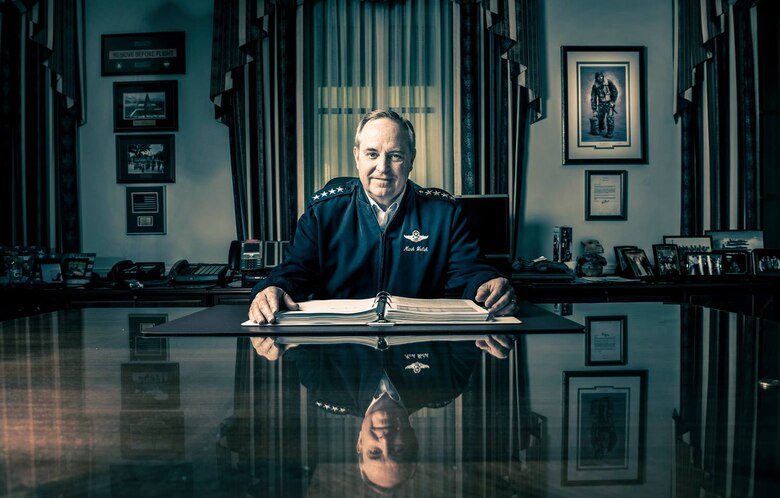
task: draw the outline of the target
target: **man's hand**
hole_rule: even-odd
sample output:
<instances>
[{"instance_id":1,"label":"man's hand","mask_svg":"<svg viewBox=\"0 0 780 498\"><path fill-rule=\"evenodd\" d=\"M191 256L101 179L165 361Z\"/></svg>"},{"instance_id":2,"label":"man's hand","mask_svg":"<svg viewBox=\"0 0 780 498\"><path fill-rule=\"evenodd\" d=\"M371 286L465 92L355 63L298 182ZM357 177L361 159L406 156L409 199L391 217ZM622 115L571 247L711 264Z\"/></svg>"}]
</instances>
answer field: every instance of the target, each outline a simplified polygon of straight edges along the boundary
<instances>
[{"instance_id":1,"label":"man's hand","mask_svg":"<svg viewBox=\"0 0 780 498\"><path fill-rule=\"evenodd\" d=\"M280 308L280 303L290 310L299 310L299 306L283 289L272 286L264 289L257 294L250 306L248 315L250 320L252 320L259 324L270 323L274 323L276 314Z\"/></svg>"},{"instance_id":2,"label":"man's hand","mask_svg":"<svg viewBox=\"0 0 780 498\"><path fill-rule=\"evenodd\" d=\"M483 350L495 357L501 359L506 358L513 347L513 338L509 336L497 335L491 335L485 340L479 340L475 341L475 344L478 348Z\"/></svg>"},{"instance_id":3,"label":"man's hand","mask_svg":"<svg viewBox=\"0 0 780 498\"><path fill-rule=\"evenodd\" d=\"M505 316L514 314L518 309L513 288L507 279L502 277L498 277L484 283L479 287L476 293L475 301L482 303L487 310L495 316Z\"/></svg>"},{"instance_id":4,"label":"man's hand","mask_svg":"<svg viewBox=\"0 0 780 498\"><path fill-rule=\"evenodd\" d=\"M257 354L264 357L270 361L276 361L284 354L287 349L298 346L294 344L286 345L277 344L274 338L268 337L251 337L251 342Z\"/></svg>"}]
</instances>

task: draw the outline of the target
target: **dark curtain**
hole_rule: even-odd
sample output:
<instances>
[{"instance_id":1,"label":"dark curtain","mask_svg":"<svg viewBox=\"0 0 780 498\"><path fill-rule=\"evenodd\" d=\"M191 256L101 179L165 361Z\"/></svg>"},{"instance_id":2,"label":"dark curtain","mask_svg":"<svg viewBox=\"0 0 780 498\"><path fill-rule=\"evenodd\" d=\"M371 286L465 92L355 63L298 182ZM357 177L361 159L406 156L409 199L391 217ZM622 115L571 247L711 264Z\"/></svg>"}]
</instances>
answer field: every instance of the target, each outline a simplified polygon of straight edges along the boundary
<instances>
[{"instance_id":1,"label":"dark curtain","mask_svg":"<svg viewBox=\"0 0 780 498\"><path fill-rule=\"evenodd\" d=\"M0 2L2 17L2 46L0 53L3 71L3 148L8 165L2 172L4 217L0 229L0 245L35 245L55 248L57 252L80 252L80 235L78 189L78 126L83 123L83 29L83 0ZM48 189L50 174L55 176L55 193ZM51 221L56 225L56 240L50 240ZM52 134L48 133L47 123L51 114L54 124ZM50 144L54 152L52 159L45 156ZM54 209L50 217L52 200ZM47 98L51 89L54 94Z\"/></svg>"},{"instance_id":2,"label":"dark curtain","mask_svg":"<svg viewBox=\"0 0 780 498\"><path fill-rule=\"evenodd\" d=\"M681 122L682 145L681 156L682 177L681 190L681 234L702 234L705 229L760 229L758 188L760 172L757 153L757 116L753 36L749 12L760 0L690 2L683 0L675 0L676 55L678 66L676 86L679 101L674 116ZM737 110L734 116L730 113L732 84L736 84ZM733 171L731 156L734 149L739 151L735 175ZM706 111L706 129L702 118L694 127L693 115L704 116ZM729 32L733 29L735 44L732 53L729 42ZM731 131L734 127L738 130L736 143L731 142ZM735 191L739 194L736 204L732 204L731 195ZM732 65L737 68L735 81L729 69ZM704 182L709 184L708 192L703 191ZM703 212L703 205L709 205L709 212ZM703 165L705 157L709 157L708 166ZM701 97L706 87L706 98Z\"/></svg>"}]
</instances>

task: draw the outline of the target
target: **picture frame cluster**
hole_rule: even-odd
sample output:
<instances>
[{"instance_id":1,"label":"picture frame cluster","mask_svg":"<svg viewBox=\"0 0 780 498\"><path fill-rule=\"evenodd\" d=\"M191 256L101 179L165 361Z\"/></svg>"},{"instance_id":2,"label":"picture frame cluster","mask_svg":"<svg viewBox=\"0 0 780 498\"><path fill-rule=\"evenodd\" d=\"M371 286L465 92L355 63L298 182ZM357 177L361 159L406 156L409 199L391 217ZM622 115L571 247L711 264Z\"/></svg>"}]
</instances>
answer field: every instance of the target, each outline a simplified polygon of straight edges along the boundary
<instances>
[{"instance_id":1,"label":"picture frame cluster","mask_svg":"<svg viewBox=\"0 0 780 498\"><path fill-rule=\"evenodd\" d=\"M116 180L118 184L176 183L176 159L175 134L162 132L175 132L179 130L178 81L171 79L140 81L113 81L113 129L115 133L116 159ZM101 76L108 76L184 74L186 69L185 52L185 33L181 31L146 33L106 34L101 37ZM127 235L166 234L165 186L149 186L141 189L126 187L127 223Z\"/></svg>"}]
</instances>

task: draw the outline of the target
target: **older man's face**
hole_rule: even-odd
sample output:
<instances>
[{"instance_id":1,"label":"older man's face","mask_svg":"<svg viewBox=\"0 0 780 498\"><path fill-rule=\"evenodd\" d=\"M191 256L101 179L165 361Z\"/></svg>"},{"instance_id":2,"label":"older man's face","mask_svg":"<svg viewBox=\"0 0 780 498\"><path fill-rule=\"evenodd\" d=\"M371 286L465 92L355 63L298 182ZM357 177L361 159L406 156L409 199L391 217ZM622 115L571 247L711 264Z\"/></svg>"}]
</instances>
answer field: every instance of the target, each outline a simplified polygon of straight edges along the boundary
<instances>
[{"instance_id":1,"label":"older man's face","mask_svg":"<svg viewBox=\"0 0 780 498\"><path fill-rule=\"evenodd\" d=\"M353 148L353 153L361 182L371 198L381 206L386 209L394 198L403 191L412 168L415 152L410 146L408 134L403 126L388 118L380 118L368 122L361 131L358 138L359 145Z\"/></svg>"}]
</instances>

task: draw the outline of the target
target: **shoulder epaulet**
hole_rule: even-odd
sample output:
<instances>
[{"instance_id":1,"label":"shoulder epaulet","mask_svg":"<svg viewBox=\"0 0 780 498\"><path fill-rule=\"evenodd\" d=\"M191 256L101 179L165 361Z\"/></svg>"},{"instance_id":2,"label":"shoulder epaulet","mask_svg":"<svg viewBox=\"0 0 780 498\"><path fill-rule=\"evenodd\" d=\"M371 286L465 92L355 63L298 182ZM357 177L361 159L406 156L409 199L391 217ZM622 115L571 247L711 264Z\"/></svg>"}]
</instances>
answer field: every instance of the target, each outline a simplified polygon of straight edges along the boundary
<instances>
[{"instance_id":1,"label":"shoulder epaulet","mask_svg":"<svg viewBox=\"0 0 780 498\"><path fill-rule=\"evenodd\" d=\"M455 202L456 198L448 192L442 189L434 188L424 188L420 187L416 189L417 194L423 197L428 198L440 199Z\"/></svg>"},{"instance_id":2,"label":"shoulder epaulet","mask_svg":"<svg viewBox=\"0 0 780 498\"><path fill-rule=\"evenodd\" d=\"M332 198L352 193L355 187L355 183L347 183L339 184L327 186L320 190L310 197L309 202L316 203Z\"/></svg>"}]
</instances>

